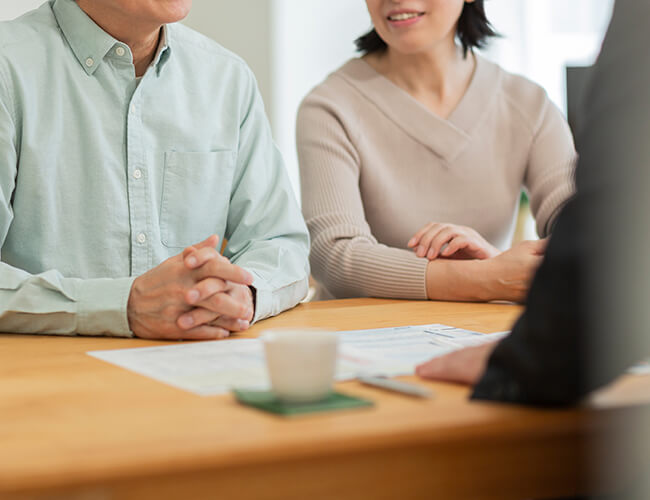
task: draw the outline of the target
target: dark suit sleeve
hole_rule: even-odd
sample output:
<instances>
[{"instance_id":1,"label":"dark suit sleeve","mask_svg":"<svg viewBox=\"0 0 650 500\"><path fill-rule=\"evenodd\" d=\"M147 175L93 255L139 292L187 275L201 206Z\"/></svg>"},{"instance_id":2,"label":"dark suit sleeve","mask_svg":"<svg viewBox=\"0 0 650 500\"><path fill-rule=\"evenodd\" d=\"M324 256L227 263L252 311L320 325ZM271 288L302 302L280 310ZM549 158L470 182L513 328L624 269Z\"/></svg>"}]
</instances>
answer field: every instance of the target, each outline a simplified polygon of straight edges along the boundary
<instances>
[{"instance_id":1,"label":"dark suit sleeve","mask_svg":"<svg viewBox=\"0 0 650 500\"><path fill-rule=\"evenodd\" d=\"M525 311L513 328L512 334L501 342L492 354L485 373L474 389L473 398L541 405L563 405L575 403L592 390L611 381L633 364L649 354L650 296L648 265L650 253L650 214L647 191L650 184L650 31L650 1L619 0L585 100L583 128L578 135L577 195L567 204L559 217L544 260L533 282Z\"/></svg>"}]
</instances>

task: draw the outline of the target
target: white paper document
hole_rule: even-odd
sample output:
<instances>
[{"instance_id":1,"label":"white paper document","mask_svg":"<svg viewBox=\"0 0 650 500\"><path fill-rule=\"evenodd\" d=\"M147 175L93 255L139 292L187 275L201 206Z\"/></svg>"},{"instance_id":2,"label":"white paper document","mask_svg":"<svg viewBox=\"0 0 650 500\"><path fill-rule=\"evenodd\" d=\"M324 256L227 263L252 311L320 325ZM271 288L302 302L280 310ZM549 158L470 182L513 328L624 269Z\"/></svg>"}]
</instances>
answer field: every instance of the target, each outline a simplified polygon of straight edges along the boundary
<instances>
[{"instance_id":1,"label":"white paper document","mask_svg":"<svg viewBox=\"0 0 650 500\"><path fill-rule=\"evenodd\" d=\"M417 365L430 359L465 347L482 344L498 340L506 336L509 332L485 334L438 324L429 325L398 327L381 329L340 332L338 378L342 380L354 378L359 375L379 375L392 376L413 374Z\"/></svg>"},{"instance_id":2,"label":"white paper document","mask_svg":"<svg viewBox=\"0 0 650 500\"><path fill-rule=\"evenodd\" d=\"M154 347L88 352L91 356L199 395L214 395L227 392L234 388L241 388L265 390L270 387L266 371L262 342L257 339L232 339ZM340 332L339 357L337 368L337 380L345 380L354 378L361 374L394 376L413 374L417 364L460 348L497 340L506 336L508 332L485 334L438 324Z\"/></svg>"}]
</instances>

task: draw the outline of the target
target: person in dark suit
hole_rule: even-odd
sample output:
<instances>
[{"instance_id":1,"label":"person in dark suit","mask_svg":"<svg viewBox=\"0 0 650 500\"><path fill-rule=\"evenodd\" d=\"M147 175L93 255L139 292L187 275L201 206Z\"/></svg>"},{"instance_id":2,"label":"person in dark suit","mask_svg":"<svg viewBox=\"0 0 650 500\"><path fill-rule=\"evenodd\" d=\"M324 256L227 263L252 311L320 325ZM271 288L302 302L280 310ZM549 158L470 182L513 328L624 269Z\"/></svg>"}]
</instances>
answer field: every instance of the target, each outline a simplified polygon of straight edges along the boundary
<instances>
[{"instance_id":1,"label":"person in dark suit","mask_svg":"<svg viewBox=\"0 0 650 500\"><path fill-rule=\"evenodd\" d=\"M650 22L650 2L646 0L618 0L584 103L583 127L577 134L577 148L580 156L576 176L577 194L565 206L557 222L542 264L537 273L527 299L526 309L514 326L510 335L499 343L462 350L420 365L416 372L424 378L466 383L474 386L472 397L478 399L547 406L575 404L592 391L610 382L635 363L650 355L650 225L647 220L650 209L647 190L650 185Z\"/></svg>"},{"instance_id":2,"label":"person in dark suit","mask_svg":"<svg viewBox=\"0 0 650 500\"><path fill-rule=\"evenodd\" d=\"M650 0L617 0L613 17L585 99L581 130L577 133L577 149L580 157L576 174L577 193L565 206L557 221L542 264L535 277L527 299L525 311L513 327L510 335L498 343L461 350L420 365L417 370L420 377L471 384L473 399L543 406L561 406L577 404L591 392L615 379L635 363L650 356L650 196L650 29ZM581 463L575 466L590 471L588 490L608 493L607 499L646 500L650 497L650 421L647 410L640 409L590 438ZM603 477L613 478L604 488Z\"/></svg>"}]
</instances>

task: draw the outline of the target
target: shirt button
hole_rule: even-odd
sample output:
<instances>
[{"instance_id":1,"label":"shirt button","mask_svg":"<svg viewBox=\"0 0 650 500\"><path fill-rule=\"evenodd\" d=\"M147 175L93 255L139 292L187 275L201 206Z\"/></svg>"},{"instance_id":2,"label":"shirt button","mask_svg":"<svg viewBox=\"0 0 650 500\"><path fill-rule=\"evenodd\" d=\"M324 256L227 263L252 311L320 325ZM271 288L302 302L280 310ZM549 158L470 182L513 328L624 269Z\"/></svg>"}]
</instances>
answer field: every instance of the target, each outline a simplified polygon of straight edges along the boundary
<instances>
[{"instance_id":1,"label":"shirt button","mask_svg":"<svg viewBox=\"0 0 650 500\"><path fill-rule=\"evenodd\" d=\"M119 46L120 47L117 47L115 51L117 55L121 57L124 56L126 51L125 50L123 47Z\"/></svg>"},{"instance_id":2,"label":"shirt button","mask_svg":"<svg viewBox=\"0 0 650 500\"><path fill-rule=\"evenodd\" d=\"M141 179L142 175L142 171L140 169L136 169L133 173L133 177L136 179Z\"/></svg>"},{"instance_id":3,"label":"shirt button","mask_svg":"<svg viewBox=\"0 0 650 500\"><path fill-rule=\"evenodd\" d=\"M94 65L94 61L93 58L90 57L86 59L85 63L87 67L92 67Z\"/></svg>"},{"instance_id":4,"label":"shirt button","mask_svg":"<svg viewBox=\"0 0 650 500\"><path fill-rule=\"evenodd\" d=\"M137 236L137 242L141 244L143 244L146 242L147 238L145 234L143 233L139 233Z\"/></svg>"},{"instance_id":5,"label":"shirt button","mask_svg":"<svg viewBox=\"0 0 650 500\"><path fill-rule=\"evenodd\" d=\"M131 114L135 114L135 108L136 110L135 104L131 104L129 109Z\"/></svg>"}]
</instances>

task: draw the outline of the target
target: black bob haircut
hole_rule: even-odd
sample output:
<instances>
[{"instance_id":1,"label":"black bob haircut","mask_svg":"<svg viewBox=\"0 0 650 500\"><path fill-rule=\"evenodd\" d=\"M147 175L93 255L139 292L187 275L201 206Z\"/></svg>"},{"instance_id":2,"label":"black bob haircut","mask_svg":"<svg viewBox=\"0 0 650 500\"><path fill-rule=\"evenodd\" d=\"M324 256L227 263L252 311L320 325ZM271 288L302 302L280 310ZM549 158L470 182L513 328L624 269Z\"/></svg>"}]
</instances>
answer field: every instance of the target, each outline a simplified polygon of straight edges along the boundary
<instances>
[{"instance_id":1,"label":"black bob haircut","mask_svg":"<svg viewBox=\"0 0 650 500\"><path fill-rule=\"evenodd\" d=\"M472 3L465 3L460 17L458 21L456 35L462 45L464 55L466 58L467 52L475 48L481 48L485 46L489 38L499 36L486 17L484 5L484 0L476 0ZM372 30L357 39L355 43L358 51L367 54L386 50L387 45L374 28Z\"/></svg>"}]
</instances>

